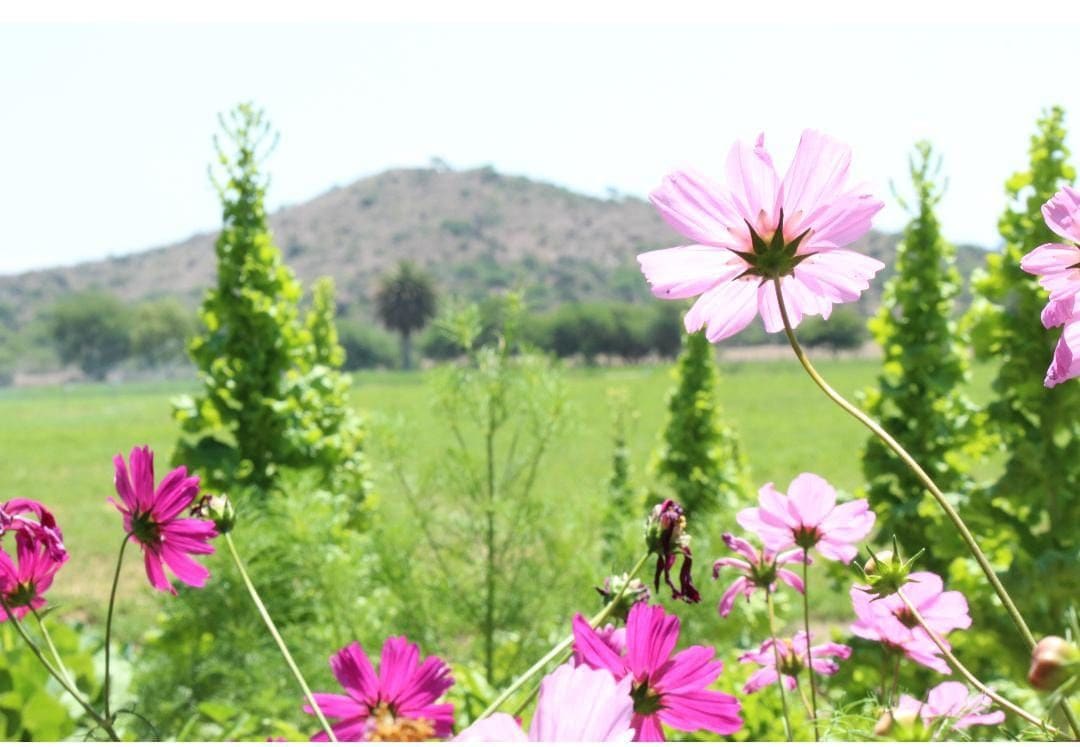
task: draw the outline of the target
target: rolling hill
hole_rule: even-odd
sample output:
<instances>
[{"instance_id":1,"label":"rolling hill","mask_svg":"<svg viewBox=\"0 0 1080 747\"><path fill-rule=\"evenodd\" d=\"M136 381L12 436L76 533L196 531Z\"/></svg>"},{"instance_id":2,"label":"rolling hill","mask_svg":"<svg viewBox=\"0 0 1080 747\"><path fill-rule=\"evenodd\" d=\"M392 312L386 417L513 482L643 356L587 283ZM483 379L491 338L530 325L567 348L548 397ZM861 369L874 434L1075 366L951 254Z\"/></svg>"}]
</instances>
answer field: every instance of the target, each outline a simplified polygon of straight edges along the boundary
<instances>
[{"instance_id":1,"label":"rolling hill","mask_svg":"<svg viewBox=\"0 0 1080 747\"><path fill-rule=\"evenodd\" d=\"M528 288L533 305L542 310L575 300L646 300L650 295L633 259L638 252L682 243L645 201L631 197L595 198L555 186L482 168L473 170L423 169L391 170L329 191L309 201L277 210L269 221L286 260L306 284L321 275L332 275L337 283L340 312L366 318L377 279L400 260L410 259L431 271L444 294L476 298L517 285ZM174 295L193 307L214 278L214 233L202 233L175 244L100 261L0 277L0 303L18 323L30 320L66 293L100 288L128 301ZM898 237L873 231L855 247L891 265ZM978 247L960 247L958 258L963 275L982 260ZM876 306L883 283L877 281L859 304L867 311Z\"/></svg>"}]
</instances>

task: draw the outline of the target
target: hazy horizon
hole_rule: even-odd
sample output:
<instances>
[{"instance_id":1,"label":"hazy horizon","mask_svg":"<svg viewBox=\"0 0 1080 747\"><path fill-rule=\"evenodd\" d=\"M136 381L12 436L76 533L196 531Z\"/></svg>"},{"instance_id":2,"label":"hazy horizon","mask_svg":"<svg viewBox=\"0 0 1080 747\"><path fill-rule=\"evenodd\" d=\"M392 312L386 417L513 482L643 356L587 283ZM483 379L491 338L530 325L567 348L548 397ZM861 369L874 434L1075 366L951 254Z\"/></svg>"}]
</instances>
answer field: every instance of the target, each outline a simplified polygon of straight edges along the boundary
<instances>
[{"instance_id":1,"label":"hazy horizon","mask_svg":"<svg viewBox=\"0 0 1080 747\"><path fill-rule=\"evenodd\" d=\"M265 108L282 140L265 168L273 177L267 205L273 211L391 168L427 167L436 156L458 171L484 166L602 198L612 189L642 199L669 169L688 164L719 176L730 143L763 132L779 169L785 169L802 128L813 125L853 145L855 176L867 181L887 204L875 226L882 231L899 231L907 217L890 194L889 181L906 184L906 159L915 140L929 138L943 157L949 188L938 213L948 239L993 248L1006 177L1027 164L1027 144L1041 108L1060 103L1071 116L1080 112L1080 92L1065 79L1075 27L1058 26L660 26L295 24L290 26L137 25L100 24L87 26L0 26L0 92L13 115L0 118L0 205L4 205L7 250L0 254L0 275L115 256L174 243L219 226L220 206L206 176L217 113L247 98Z\"/></svg>"}]
</instances>

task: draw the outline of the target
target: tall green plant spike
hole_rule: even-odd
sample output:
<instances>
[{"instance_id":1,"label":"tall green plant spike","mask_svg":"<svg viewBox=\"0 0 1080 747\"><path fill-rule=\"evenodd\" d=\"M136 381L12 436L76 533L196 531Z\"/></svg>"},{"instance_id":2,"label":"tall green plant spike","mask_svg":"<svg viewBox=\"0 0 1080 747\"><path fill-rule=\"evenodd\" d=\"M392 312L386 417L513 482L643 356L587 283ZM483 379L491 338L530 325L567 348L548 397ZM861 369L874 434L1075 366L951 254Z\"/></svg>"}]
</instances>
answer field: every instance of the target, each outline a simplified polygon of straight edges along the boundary
<instances>
[{"instance_id":1,"label":"tall green plant spike","mask_svg":"<svg viewBox=\"0 0 1080 747\"><path fill-rule=\"evenodd\" d=\"M964 452L976 448L975 408L959 389L969 378L967 345L952 317L962 281L955 265L956 249L943 239L935 210L944 191L936 180L941 167L928 142L919 142L909 162L914 199L910 202L897 198L912 214L897 251L897 274L886 284L880 310L868 325L885 356L876 387L862 396L870 414L900 441L945 492L967 493L972 485L964 467ZM910 553L926 547L925 564L941 573L962 549L951 527L945 526L931 498L908 468L876 438L869 438L863 456L863 471L869 482L868 495L873 510L878 514L878 537L888 539L895 535Z\"/></svg>"},{"instance_id":2,"label":"tall green plant spike","mask_svg":"<svg viewBox=\"0 0 1080 747\"><path fill-rule=\"evenodd\" d=\"M668 416L660 447L653 460L652 472L656 479L673 490L677 499L691 516L717 508L731 508L742 502L751 493L747 468L734 430L723 422L716 394L719 378L712 347L702 331L684 336L684 346L673 372L676 382L667 399Z\"/></svg>"},{"instance_id":3,"label":"tall green plant spike","mask_svg":"<svg viewBox=\"0 0 1080 747\"><path fill-rule=\"evenodd\" d=\"M218 490L244 484L266 490L276 484L282 468L318 468L325 477L323 484L362 501L366 491L362 422L348 405L349 379L338 371L343 359L334 324L333 284L325 280L316 285L312 308L305 322L298 317L302 288L273 242L263 207L268 180L260 174L260 164L274 147L274 137L262 112L246 103L219 118L224 138L216 141L218 170L210 173L223 205L223 227L216 243L217 285L206 293L199 315L203 328L188 349L200 373L204 391L195 398L182 398L174 404L174 414L187 435L179 442L173 458L203 475L205 485Z\"/></svg>"},{"instance_id":4,"label":"tall green plant spike","mask_svg":"<svg viewBox=\"0 0 1080 747\"><path fill-rule=\"evenodd\" d=\"M1080 580L1075 571L1080 553L1080 537L1074 529L1080 522L1080 389L1073 381L1048 390L1042 383L1060 331L1043 329L1039 315L1048 299L1034 277L1020 270L1020 257L1043 243L1058 241L1043 220L1040 207L1064 185L1072 183L1076 173L1068 163L1063 109L1055 107L1044 113L1030 142L1030 169L1015 174L1005 183L1009 203L998 224L1006 245L1001 253L988 256L986 269L973 280L979 299L969 318L978 357L1000 365L993 384L994 399L987 408L988 421L1006 456L1005 468L999 479L976 492L974 515L981 519L990 546L998 548L998 561L1008 569L1004 578L1036 634L1060 630L1068 601L1080 597ZM995 622L1002 617L989 615L982 619Z\"/></svg>"}]
</instances>

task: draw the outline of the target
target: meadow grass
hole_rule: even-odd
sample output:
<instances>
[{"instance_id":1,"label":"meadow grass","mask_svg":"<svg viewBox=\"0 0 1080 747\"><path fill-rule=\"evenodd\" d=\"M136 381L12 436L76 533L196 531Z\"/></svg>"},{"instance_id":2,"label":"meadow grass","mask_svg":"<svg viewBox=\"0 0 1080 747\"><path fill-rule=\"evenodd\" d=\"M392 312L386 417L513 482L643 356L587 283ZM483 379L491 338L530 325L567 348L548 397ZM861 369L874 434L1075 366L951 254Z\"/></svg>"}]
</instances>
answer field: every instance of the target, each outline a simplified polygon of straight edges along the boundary
<instances>
[{"instance_id":1,"label":"meadow grass","mask_svg":"<svg viewBox=\"0 0 1080 747\"><path fill-rule=\"evenodd\" d=\"M196 389L193 381L115 385L94 384L0 391L0 498L23 496L39 499L54 509L74 561L58 577L49 600L60 603L68 614L101 615L122 533L120 514L106 502L112 494L112 456L137 444L149 444L157 454L159 479L163 474L179 431L170 416L169 398ZM719 398L725 419L736 428L756 485L772 480L782 487L800 471L817 471L849 495L863 488L860 454L866 438L864 429L821 396L793 359L773 361L722 362ZM634 480L647 485L647 468L665 419L665 395L673 384L670 365L606 368L575 368L567 370L568 425L555 444L536 489L566 499L568 506L602 500L611 462L612 414L608 393L615 388L626 389L637 415L629 434ZM411 450L421 462L445 447L446 433L432 415L433 392L426 373L366 372L355 375L354 401L372 419L370 450L377 494L385 501L394 501L395 485L380 467L379 432L393 422L409 435ZM821 372L847 397L872 383L880 365L876 360L832 360L819 355ZM128 555L121 589L133 593L135 618L150 616L158 603L148 590L137 553ZM971 388L976 401L986 400L990 370L979 368Z\"/></svg>"}]
</instances>

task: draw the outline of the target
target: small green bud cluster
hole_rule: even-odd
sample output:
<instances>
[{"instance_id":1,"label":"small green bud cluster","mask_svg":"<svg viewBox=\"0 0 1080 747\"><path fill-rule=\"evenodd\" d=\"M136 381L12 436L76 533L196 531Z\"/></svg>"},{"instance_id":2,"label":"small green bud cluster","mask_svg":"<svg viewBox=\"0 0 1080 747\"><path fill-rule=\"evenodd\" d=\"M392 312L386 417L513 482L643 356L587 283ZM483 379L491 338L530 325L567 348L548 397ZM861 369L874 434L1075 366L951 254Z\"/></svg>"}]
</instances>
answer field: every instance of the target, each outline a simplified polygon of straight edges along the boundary
<instances>
[{"instance_id":1,"label":"small green bud cluster","mask_svg":"<svg viewBox=\"0 0 1080 747\"><path fill-rule=\"evenodd\" d=\"M875 599L885 597L894 594L909 581L909 576L915 560L923 554L924 550L920 550L910 558L906 560L902 559L894 536L893 541L893 550L875 554L868 546L867 550L871 558L861 569L864 577L865 584L876 594Z\"/></svg>"}]
</instances>

